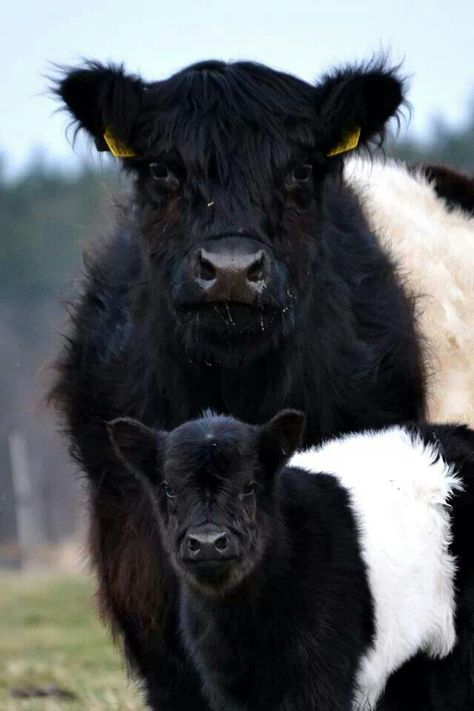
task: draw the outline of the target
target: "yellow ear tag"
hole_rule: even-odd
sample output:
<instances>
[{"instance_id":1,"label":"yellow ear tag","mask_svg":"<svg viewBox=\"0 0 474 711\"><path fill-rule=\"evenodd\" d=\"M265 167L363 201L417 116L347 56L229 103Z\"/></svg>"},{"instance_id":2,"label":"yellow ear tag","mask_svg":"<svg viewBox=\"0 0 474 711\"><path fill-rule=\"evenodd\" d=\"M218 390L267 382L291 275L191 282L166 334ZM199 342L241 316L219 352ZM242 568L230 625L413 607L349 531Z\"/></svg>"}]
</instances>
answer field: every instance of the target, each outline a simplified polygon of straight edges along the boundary
<instances>
[{"instance_id":1,"label":"yellow ear tag","mask_svg":"<svg viewBox=\"0 0 474 711\"><path fill-rule=\"evenodd\" d=\"M355 127L347 131L339 143L332 149L326 155L330 157L355 149L358 145L360 137L361 131L361 127Z\"/></svg>"},{"instance_id":2,"label":"yellow ear tag","mask_svg":"<svg viewBox=\"0 0 474 711\"><path fill-rule=\"evenodd\" d=\"M105 131L103 135L105 141L110 151L114 157L121 158L128 158L136 156L135 152L125 144L115 137L111 128L109 126Z\"/></svg>"}]
</instances>

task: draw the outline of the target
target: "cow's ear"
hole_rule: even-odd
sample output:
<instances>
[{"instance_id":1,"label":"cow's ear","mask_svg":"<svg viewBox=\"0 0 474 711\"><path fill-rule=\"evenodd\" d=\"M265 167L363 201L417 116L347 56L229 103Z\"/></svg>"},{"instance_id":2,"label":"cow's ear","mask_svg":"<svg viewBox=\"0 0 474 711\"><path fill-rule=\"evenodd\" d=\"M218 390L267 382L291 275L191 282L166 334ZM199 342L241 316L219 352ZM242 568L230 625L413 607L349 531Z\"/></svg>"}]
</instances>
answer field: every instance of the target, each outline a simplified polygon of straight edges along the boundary
<instances>
[{"instance_id":1,"label":"cow's ear","mask_svg":"<svg viewBox=\"0 0 474 711\"><path fill-rule=\"evenodd\" d=\"M94 62L88 62L83 67L66 69L54 86L54 91L62 100L80 129L85 129L95 141L98 150L109 151L118 158L133 157L133 132L140 109L145 85L139 77L126 74L122 66L104 65Z\"/></svg>"},{"instance_id":2,"label":"cow's ear","mask_svg":"<svg viewBox=\"0 0 474 711\"><path fill-rule=\"evenodd\" d=\"M259 454L260 460L265 470L271 474L276 472L280 467L284 465L301 444L305 423L305 417L303 413L299 411L287 409L280 412L267 423L259 428Z\"/></svg>"},{"instance_id":3,"label":"cow's ear","mask_svg":"<svg viewBox=\"0 0 474 711\"><path fill-rule=\"evenodd\" d=\"M386 68L382 62L364 67L350 67L338 70L325 76L316 88L316 100L319 119L318 133L324 153L331 157L348 152L375 139L382 139L387 121L396 115L404 99L404 82L397 74L397 69Z\"/></svg>"},{"instance_id":4,"label":"cow's ear","mask_svg":"<svg viewBox=\"0 0 474 711\"><path fill-rule=\"evenodd\" d=\"M143 476L151 482L155 481L160 477L163 445L166 434L149 428L138 421L130 418L118 418L107 423L108 433L115 452L117 456L132 473Z\"/></svg>"}]
</instances>

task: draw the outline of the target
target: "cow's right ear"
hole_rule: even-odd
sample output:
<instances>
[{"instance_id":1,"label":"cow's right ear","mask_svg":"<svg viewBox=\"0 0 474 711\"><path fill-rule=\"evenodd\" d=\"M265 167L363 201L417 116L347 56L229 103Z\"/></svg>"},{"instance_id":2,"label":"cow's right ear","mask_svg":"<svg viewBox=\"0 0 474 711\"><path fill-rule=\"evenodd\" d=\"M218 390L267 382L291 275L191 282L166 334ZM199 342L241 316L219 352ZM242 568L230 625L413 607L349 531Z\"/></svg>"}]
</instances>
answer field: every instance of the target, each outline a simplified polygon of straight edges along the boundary
<instances>
[{"instance_id":1,"label":"cow's right ear","mask_svg":"<svg viewBox=\"0 0 474 711\"><path fill-rule=\"evenodd\" d=\"M370 62L364 66L349 66L335 71L325 76L316 87L316 101L319 118L319 138L323 152L330 157L346 153L375 139L382 141L387 121L396 116L403 102L406 87L404 79L400 75L397 67L387 67L384 58Z\"/></svg>"},{"instance_id":2,"label":"cow's right ear","mask_svg":"<svg viewBox=\"0 0 474 711\"><path fill-rule=\"evenodd\" d=\"M132 157L134 153L133 144L133 132L141 106L145 85L139 77L126 74L122 66L106 65L95 62L87 62L83 67L66 69L52 88L68 109L79 129L84 129L92 136L99 150L109 151L118 158Z\"/></svg>"},{"instance_id":3,"label":"cow's right ear","mask_svg":"<svg viewBox=\"0 0 474 711\"><path fill-rule=\"evenodd\" d=\"M113 448L117 456L131 472L145 477L150 481L156 481L161 470L162 451L166 434L149 428L138 421L130 418L118 418L107 423L107 428Z\"/></svg>"}]
</instances>

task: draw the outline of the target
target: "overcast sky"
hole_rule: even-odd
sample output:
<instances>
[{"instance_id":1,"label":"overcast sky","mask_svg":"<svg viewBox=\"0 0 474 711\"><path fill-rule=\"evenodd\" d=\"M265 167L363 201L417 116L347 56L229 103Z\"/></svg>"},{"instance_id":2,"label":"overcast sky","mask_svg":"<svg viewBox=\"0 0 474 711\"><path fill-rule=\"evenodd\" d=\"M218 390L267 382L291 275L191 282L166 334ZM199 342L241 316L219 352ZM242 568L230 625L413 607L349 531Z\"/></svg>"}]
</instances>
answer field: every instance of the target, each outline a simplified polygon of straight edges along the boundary
<instances>
[{"instance_id":1,"label":"overcast sky","mask_svg":"<svg viewBox=\"0 0 474 711\"><path fill-rule=\"evenodd\" d=\"M403 59L406 73L411 76L410 98L413 108L410 130L422 135L427 135L433 116L442 114L450 124L462 124L466 119L469 102L474 100L474 2L470 0L390 0L259 0L165 0L75 0L10 0L2 8L2 38L0 44L0 151L6 158L10 175L22 169L34 149L42 146L48 161L68 165L77 164L81 145L74 155L64 136L67 121L64 114L54 113L55 104L45 93L48 62L75 64L83 57L124 62L131 71L142 73L146 79L162 78L180 67L203 58L254 59L294 73L308 80L315 80L321 71L340 62L367 57L381 49L390 48L395 62Z\"/></svg>"}]
</instances>

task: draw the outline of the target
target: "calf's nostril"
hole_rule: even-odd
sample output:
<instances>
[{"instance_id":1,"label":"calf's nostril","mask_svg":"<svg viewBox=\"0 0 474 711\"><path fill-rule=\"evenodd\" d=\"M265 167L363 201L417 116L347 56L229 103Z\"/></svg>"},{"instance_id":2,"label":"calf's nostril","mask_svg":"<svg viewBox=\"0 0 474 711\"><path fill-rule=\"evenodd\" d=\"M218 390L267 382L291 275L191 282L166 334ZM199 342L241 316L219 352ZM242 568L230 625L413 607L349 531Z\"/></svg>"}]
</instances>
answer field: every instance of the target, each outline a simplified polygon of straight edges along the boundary
<instances>
[{"instance_id":1,"label":"calf's nostril","mask_svg":"<svg viewBox=\"0 0 474 711\"><path fill-rule=\"evenodd\" d=\"M217 538L214 543L215 548L220 552L224 552L227 550L228 544L228 539L227 534L223 534Z\"/></svg>"},{"instance_id":2,"label":"calf's nostril","mask_svg":"<svg viewBox=\"0 0 474 711\"><path fill-rule=\"evenodd\" d=\"M188 537L187 546L190 553L198 553L201 547L200 541L196 538L192 537Z\"/></svg>"}]
</instances>

